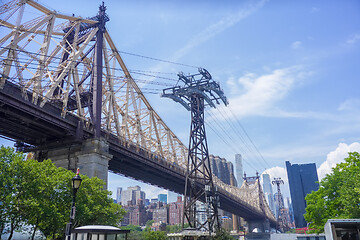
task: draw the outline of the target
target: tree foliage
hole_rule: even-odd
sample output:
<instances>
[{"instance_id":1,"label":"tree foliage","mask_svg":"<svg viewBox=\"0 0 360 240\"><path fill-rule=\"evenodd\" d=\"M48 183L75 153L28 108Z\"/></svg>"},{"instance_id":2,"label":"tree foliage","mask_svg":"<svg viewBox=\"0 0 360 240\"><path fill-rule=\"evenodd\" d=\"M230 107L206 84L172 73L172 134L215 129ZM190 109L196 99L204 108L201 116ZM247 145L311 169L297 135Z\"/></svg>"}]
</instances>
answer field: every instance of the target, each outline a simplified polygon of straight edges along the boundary
<instances>
[{"instance_id":1,"label":"tree foliage","mask_svg":"<svg viewBox=\"0 0 360 240\"><path fill-rule=\"evenodd\" d=\"M214 240L231 240L235 239L230 235L230 233L223 228L219 228L221 229L217 229L216 233L216 237L215 235Z\"/></svg>"},{"instance_id":2,"label":"tree foliage","mask_svg":"<svg viewBox=\"0 0 360 240\"><path fill-rule=\"evenodd\" d=\"M166 232L162 231L144 231L143 234L144 239L147 240L166 240L167 238Z\"/></svg>"},{"instance_id":3,"label":"tree foliage","mask_svg":"<svg viewBox=\"0 0 360 240\"><path fill-rule=\"evenodd\" d=\"M304 216L306 221L310 223L310 227L318 229L318 232L323 231L324 226L328 219L338 219L342 218L347 219L356 218L360 218L360 154L356 152L349 153L349 158L345 158L345 162L339 164L334 168L332 169L332 173L328 174L325 178L321 180L319 190L307 195L306 198L307 203L306 212Z\"/></svg>"},{"instance_id":4,"label":"tree foliage","mask_svg":"<svg viewBox=\"0 0 360 240\"><path fill-rule=\"evenodd\" d=\"M22 214L24 211L21 201L23 197L22 190L21 181L18 176L21 171L21 166L17 166L16 162L17 163L23 161L23 154L15 153L11 148L7 148L1 147L0 150L0 233L10 233L9 239L11 239L13 232L20 229L23 221ZM9 225L8 229L4 228Z\"/></svg>"},{"instance_id":5,"label":"tree foliage","mask_svg":"<svg viewBox=\"0 0 360 240\"><path fill-rule=\"evenodd\" d=\"M0 218L1 234L10 233L9 240L14 231L20 230L23 225L30 225L34 234L36 230L40 230L47 238L54 239L62 238L66 224L69 220L72 197L71 179L75 174L63 168L57 168L49 159L41 162L31 159L25 160L23 153L17 153L11 148L0 147L0 151ZM97 178L89 178L85 175L81 175L83 180L76 199L76 213L74 227L93 224L100 224L117 226L120 221L125 214L125 212L120 205L113 203L110 191L104 190L104 182Z\"/></svg>"},{"instance_id":6,"label":"tree foliage","mask_svg":"<svg viewBox=\"0 0 360 240\"><path fill-rule=\"evenodd\" d=\"M181 224L177 224L175 225L167 225L166 227L166 231L169 233L177 233L182 231L182 226Z\"/></svg>"}]
</instances>

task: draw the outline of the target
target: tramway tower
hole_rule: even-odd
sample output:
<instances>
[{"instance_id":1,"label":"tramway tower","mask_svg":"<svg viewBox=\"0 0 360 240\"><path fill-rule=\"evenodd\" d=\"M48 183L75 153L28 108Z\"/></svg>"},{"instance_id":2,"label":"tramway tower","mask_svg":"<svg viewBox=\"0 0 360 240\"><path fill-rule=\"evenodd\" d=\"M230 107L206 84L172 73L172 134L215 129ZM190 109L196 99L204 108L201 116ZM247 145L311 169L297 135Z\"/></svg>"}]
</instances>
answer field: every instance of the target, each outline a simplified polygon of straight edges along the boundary
<instances>
[{"instance_id":1,"label":"tramway tower","mask_svg":"<svg viewBox=\"0 0 360 240\"><path fill-rule=\"evenodd\" d=\"M191 228L209 231L209 233L214 232L216 227L220 227L218 215L218 197L213 183L211 167L209 160L209 154L206 136L204 118L204 110L206 106L215 107L215 103L219 105L221 100L225 105L229 105L227 99L218 83L213 80L209 72L203 68L199 68L199 73L186 76L181 72L178 75L180 85L173 87L164 89L161 96L170 98L184 106L187 110L191 112L191 121L189 145L188 160L185 187L184 211L183 214L182 226L184 227L184 222L188 222ZM196 208L196 201L203 201L205 204L205 210L200 210ZM207 218L205 222L197 218L201 214L206 214Z\"/></svg>"}]
</instances>

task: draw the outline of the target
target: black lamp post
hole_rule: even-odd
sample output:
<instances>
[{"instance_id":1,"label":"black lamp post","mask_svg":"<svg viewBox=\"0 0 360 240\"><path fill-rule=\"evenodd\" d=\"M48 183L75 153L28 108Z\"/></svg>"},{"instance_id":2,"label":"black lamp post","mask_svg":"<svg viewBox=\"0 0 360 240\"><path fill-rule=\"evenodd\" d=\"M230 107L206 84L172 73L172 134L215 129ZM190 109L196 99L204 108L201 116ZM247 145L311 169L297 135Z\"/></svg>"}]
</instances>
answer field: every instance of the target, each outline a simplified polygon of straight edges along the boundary
<instances>
[{"instance_id":1,"label":"black lamp post","mask_svg":"<svg viewBox=\"0 0 360 240\"><path fill-rule=\"evenodd\" d=\"M80 176L79 175L79 167L77 170L76 176L72 178L73 197L71 210L70 215L70 220L68 224L67 222L66 228L65 235L66 233L65 240L70 240L71 234L71 230L73 221L75 218L75 204L76 194L81 184L82 180Z\"/></svg>"}]
</instances>

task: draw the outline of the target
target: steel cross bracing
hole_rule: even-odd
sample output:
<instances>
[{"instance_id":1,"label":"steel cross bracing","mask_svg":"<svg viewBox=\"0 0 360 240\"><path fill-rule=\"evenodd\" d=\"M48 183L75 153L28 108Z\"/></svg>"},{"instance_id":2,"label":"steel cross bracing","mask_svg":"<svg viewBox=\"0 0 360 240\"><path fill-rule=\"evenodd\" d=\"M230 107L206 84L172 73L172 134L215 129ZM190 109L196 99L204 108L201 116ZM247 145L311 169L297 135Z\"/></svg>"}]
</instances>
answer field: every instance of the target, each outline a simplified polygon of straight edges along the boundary
<instances>
[{"instance_id":1,"label":"steel cross bracing","mask_svg":"<svg viewBox=\"0 0 360 240\"><path fill-rule=\"evenodd\" d=\"M288 226L286 222L286 217L285 217L283 212L284 208L284 204L283 199L281 192L280 185L285 183L284 182L281 178L274 178L274 179L272 182L273 185L277 185L277 198L278 204L277 202L278 207L277 212L278 212L277 221L277 227L281 232L285 232L288 230Z\"/></svg>"},{"instance_id":2,"label":"steel cross bracing","mask_svg":"<svg viewBox=\"0 0 360 240\"><path fill-rule=\"evenodd\" d=\"M205 102L210 106L215 108L214 102L219 104L219 100L223 101L226 106L228 104L227 100L220 88L219 84L213 81L211 76L207 70L199 67L199 74L184 76L183 73L179 73L179 82L183 82L183 86L177 86L163 90L162 97L168 97L181 104L191 112L191 121L187 171L185 183L183 217L182 225L184 228L184 223L188 222L191 228L208 231L209 233L213 232L220 227L218 212L219 202L216 188L213 181L206 135L204 117ZM197 202L201 199L205 200L205 211L197 209ZM203 182L204 187L200 187L196 185L197 181ZM206 220L202 222L200 215L206 214Z\"/></svg>"},{"instance_id":3,"label":"steel cross bracing","mask_svg":"<svg viewBox=\"0 0 360 240\"><path fill-rule=\"evenodd\" d=\"M149 152L153 156L166 160L171 165L184 171L187 167L187 149L153 109L128 71L106 28L100 23L99 19L105 22L110 19L100 11L97 16L87 19L79 17L64 15L49 9L32 0L14 0L0 6L0 23L1 27L0 44L0 96L5 99L8 89L20 89L19 97L22 93L22 101L28 104L21 109L43 114L46 109L60 109L60 115L64 119L63 123L55 116L58 126L65 126L69 119L78 119L86 132L90 133L94 132L94 111L93 107L94 97L94 83L101 78L101 132L115 137L125 146L136 146L137 151ZM222 182L212 175L213 182L221 195L241 203L253 212L261 213L257 198L252 199L248 198L251 190L239 190ZM14 138L21 137L22 141L26 142L29 135L13 130L10 137ZM0 124L12 124L1 128L16 127L16 122L9 122L4 116ZM14 116L3 107L3 101L0 106L2 114ZM48 143L46 138L36 139L37 144L44 144ZM275 219L269 211L265 216L270 219ZM46 126L45 131L56 131ZM100 40L99 31L102 32L103 41ZM206 90L216 89L216 84ZM102 60L102 67L99 66L100 56ZM205 103L209 104L209 99L204 98ZM211 97L211 102L219 98ZM58 128L56 132L61 134ZM37 13L37 17L32 17Z\"/></svg>"},{"instance_id":4,"label":"steel cross bracing","mask_svg":"<svg viewBox=\"0 0 360 240\"><path fill-rule=\"evenodd\" d=\"M191 97L191 117L192 119L191 124L188 163L188 172L186 178L184 206L184 216L192 228L212 230L216 227L219 227L218 210L218 198L212 178L212 173L210 168L207 142L204 121L204 99L195 95ZM203 222L200 222L197 215L202 211L196 209L196 202L200 200L204 195L206 207L204 213L207 217L207 221ZM199 180L205 184L203 189L196 186L195 182Z\"/></svg>"},{"instance_id":5,"label":"steel cross bracing","mask_svg":"<svg viewBox=\"0 0 360 240\"><path fill-rule=\"evenodd\" d=\"M7 81L20 85L25 99L29 96L25 93L29 91L33 94L29 101L42 107L47 103L58 104L62 109L62 116L73 114L80 118L87 129L94 129L96 124L91 116L96 114L92 107L93 102L98 103L93 95L95 91L91 88L99 87L94 82L102 76L101 117L101 128L107 132L115 134L122 140L133 143L171 161L184 166L187 152L186 148L152 108L131 76L106 29L101 30L96 17L89 19L62 15L48 9L34 1L12 1L0 8L1 18L2 32L2 36L0 40L1 72L0 87L1 89ZM34 19L27 19L23 13L26 7L29 11L37 10L40 16ZM98 47L99 29L103 32L102 49ZM99 64L104 64L99 75ZM97 54L102 50L102 55Z\"/></svg>"}]
</instances>

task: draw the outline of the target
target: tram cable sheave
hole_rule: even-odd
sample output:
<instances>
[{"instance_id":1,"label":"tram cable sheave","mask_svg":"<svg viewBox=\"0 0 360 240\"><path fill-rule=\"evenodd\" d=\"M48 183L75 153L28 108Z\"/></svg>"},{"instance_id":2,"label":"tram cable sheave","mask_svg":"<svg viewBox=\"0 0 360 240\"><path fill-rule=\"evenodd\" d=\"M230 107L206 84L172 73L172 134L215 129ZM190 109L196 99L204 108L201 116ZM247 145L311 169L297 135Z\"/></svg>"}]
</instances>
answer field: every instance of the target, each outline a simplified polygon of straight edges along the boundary
<instances>
[{"instance_id":1,"label":"tram cable sheave","mask_svg":"<svg viewBox=\"0 0 360 240\"><path fill-rule=\"evenodd\" d=\"M219 105L221 100L225 105L229 105L227 99L218 83L213 80L209 72L203 68L199 68L199 73L186 76L181 72L178 75L179 79L178 83L182 83L182 86L178 85L170 88L163 89L162 97L167 97L181 104L189 111L191 111L191 121L189 147L186 179L185 184L184 205L182 225L183 229L185 221L189 222L189 227L198 230L213 232L220 227L218 213L219 201L213 181L205 129L204 114L205 107L208 106L215 108L215 103ZM200 200L205 202L205 211L197 209L196 204ZM198 218L200 214L206 214L206 222L201 222Z\"/></svg>"}]
</instances>

